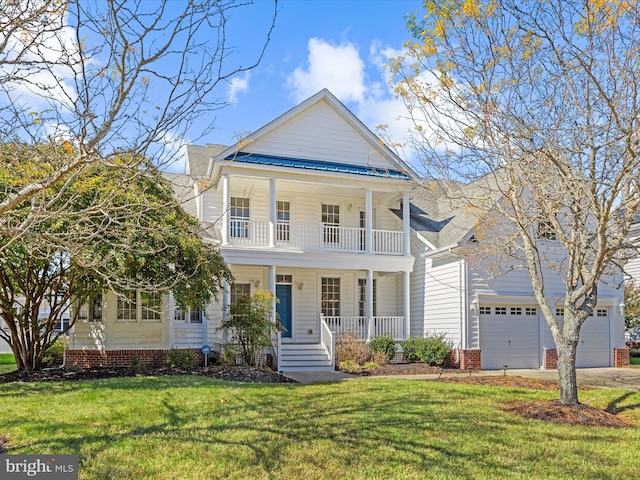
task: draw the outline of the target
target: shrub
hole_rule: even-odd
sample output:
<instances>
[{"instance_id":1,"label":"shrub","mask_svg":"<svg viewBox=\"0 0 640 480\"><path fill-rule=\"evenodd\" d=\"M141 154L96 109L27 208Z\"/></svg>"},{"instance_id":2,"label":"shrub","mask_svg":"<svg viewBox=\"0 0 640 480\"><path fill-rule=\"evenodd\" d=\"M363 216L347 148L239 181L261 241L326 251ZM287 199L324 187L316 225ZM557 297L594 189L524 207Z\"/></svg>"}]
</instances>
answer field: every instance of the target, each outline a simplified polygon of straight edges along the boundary
<instances>
[{"instance_id":1,"label":"shrub","mask_svg":"<svg viewBox=\"0 0 640 480\"><path fill-rule=\"evenodd\" d=\"M67 340L63 338L58 338L52 345L47 348L42 358L41 366L45 368L48 368L62 365L64 358L64 352Z\"/></svg>"},{"instance_id":2,"label":"shrub","mask_svg":"<svg viewBox=\"0 0 640 480\"><path fill-rule=\"evenodd\" d=\"M405 357L410 361L416 361L420 360L430 365L442 365L447 355L451 350L451 345L446 341L444 333L439 335L431 335L424 338L411 338L401 343Z\"/></svg>"},{"instance_id":3,"label":"shrub","mask_svg":"<svg viewBox=\"0 0 640 480\"><path fill-rule=\"evenodd\" d=\"M172 368L176 368L184 370L189 370L195 368L197 364L195 353L191 350L187 350L171 349L168 354L166 362L168 366Z\"/></svg>"},{"instance_id":4,"label":"shrub","mask_svg":"<svg viewBox=\"0 0 640 480\"><path fill-rule=\"evenodd\" d=\"M134 374L137 374L141 373L145 371L145 367L142 362L141 358L138 356L133 356L131 359L129 366L129 371Z\"/></svg>"},{"instance_id":5,"label":"shrub","mask_svg":"<svg viewBox=\"0 0 640 480\"><path fill-rule=\"evenodd\" d=\"M264 290L257 290L253 296L243 298L231 306L229 318L222 323L218 330L227 331L230 335L233 343L237 345L238 351L247 365L252 366L256 365L258 355L263 348L272 346L271 336L276 330L276 326L271 320L271 316L276 299L271 292Z\"/></svg>"},{"instance_id":6,"label":"shrub","mask_svg":"<svg viewBox=\"0 0 640 480\"><path fill-rule=\"evenodd\" d=\"M353 332L347 331L338 335L336 343L336 361L339 365L346 361L352 361L357 365L361 365L369 359L370 355L370 348L366 343Z\"/></svg>"},{"instance_id":7,"label":"shrub","mask_svg":"<svg viewBox=\"0 0 640 480\"><path fill-rule=\"evenodd\" d=\"M352 373L356 372L360 369L360 365L356 362L352 360L346 360L338 363L338 368L343 371L350 373Z\"/></svg>"},{"instance_id":8,"label":"shrub","mask_svg":"<svg viewBox=\"0 0 640 480\"><path fill-rule=\"evenodd\" d=\"M632 357L636 358L640 357L640 348L634 348L630 350L630 357Z\"/></svg>"},{"instance_id":9,"label":"shrub","mask_svg":"<svg viewBox=\"0 0 640 480\"><path fill-rule=\"evenodd\" d=\"M379 336L371 340L369 344L370 351L373 353L380 353L384 354L384 358L386 362L392 361L395 356L397 349L396 343L391 336L385 335L383 336Z\"/></svg>"},{"instance_id":10,"label":"shrub","mask_svg":"<svg viewBox=\"0 0 640 480\"><path fill-rule=\"evenodd\" d=\"M365 363L362 367L367 370L372 371L376 370L380 368L380 364L377 364L379 363L373 361L365 362Z\"/></svg>"}]
</instances>

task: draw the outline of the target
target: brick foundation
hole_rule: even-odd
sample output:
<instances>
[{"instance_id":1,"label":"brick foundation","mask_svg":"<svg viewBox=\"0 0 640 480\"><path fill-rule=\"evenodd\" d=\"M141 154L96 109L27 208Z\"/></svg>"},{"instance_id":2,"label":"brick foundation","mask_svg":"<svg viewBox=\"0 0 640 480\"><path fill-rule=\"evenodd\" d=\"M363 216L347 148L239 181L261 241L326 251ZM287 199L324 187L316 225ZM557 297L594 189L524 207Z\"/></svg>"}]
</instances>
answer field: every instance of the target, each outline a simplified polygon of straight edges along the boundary
<instances>
[{"instance_id":1,"label":"brick foundation","mask_svg":"<svg viewBox=\"0 0 640 480\"><path fill-rule=\"evenodd\" d=\"M68 350L65 352L66 364L66 368L73 369L104 367L108 368L129 367L134 358L138 359L141 366L152 367L158 367L165 364L169 350L159 350ZM204 360L204 356L199 349L192 349L196 355L196 359L199 364L203 364Z\"/></svg>"},{"instance_id":2,"label":"brick foundation","mask_svg":"<svg viewBox=\"0 0 640 480\"><path fill-rule=\"evenodd\" d=\"M458 352L457 350L451 350L445 357L442 366L444 368L451 369L455 369L460 368L460 362Z\"/></svg>"},{"instance_id":3,"label":"brick foundation","mask_svg":"<svg viewBox=\"0 0 640 480\"><path fill-rule=\"evenodd\" d=\"M628 367L630 364L630 348L614 348L614 367Z\"/></svg>"},{"instance_id":4,"label":"brick foundation","mask_svg":"<svg viewBox=\"0 0 640 480\"><path fill-rule=\"evenodd\" d=\"M460 368L464 370L470 369L476 371L481 370L481 349L460 349L458 353Z\"/></svg>"},{"instance_id":5,"label":"brick foundation","mask_svg":"<svg viewBox=\"0 0 640 480\"><path fill-rule=\"evenodd\" d=\"M552 370L557 369L558 358L556 349L552 349L544 348L543 353L543 363L542 370Z\"/></svg>"}]
</instances>

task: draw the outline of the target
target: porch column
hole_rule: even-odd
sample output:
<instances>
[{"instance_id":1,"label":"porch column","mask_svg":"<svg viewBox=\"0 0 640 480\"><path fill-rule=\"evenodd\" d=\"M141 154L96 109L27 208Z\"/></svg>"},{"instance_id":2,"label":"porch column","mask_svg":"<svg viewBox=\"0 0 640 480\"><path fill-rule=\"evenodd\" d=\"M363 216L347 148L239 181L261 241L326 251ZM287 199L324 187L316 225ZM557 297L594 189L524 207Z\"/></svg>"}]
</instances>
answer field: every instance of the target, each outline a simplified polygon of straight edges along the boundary
<instances>
[{"instance_id":1,"label":"porch column","mask_svg":"<svg viewBox=\"0 0 640 480\"><path fill-rule=\"evenodd\" d=\"M222 301L222 321L224 322L228 321L230 313L230 286L227 280L223 278ZM223 343L227 343L228 339L226 330L222 330L223 334Z\"/></svg>"},{"instance_id":2,"label":"porch column","mask_svg":"<svg viewBox=\"0 0 640 480\"><path fill-rule=\"evenodd\" d=\"M410 255L410 205L409 194L405 193L402 200L403 212L402 216L403 220L403 255L407 256Z\"/></svg>"},{"instance_id":3,"label":"porch column","mask_svg":"<svg viewBox=\"0 0 640 480\"><path fill-rule=\"evenodd\" d=\"M273 178L269 180L269 247L271 248L275 247L276 243L276 233L277 217L276 194L276 179ZM275 289L275 282L274 287Z\"/></svg>"},{"instance_id":4,"label":"porch column","mask_svg":"<svg viewBox=\"0 0 640 480\"><path fill-rule=\"evenodd\" d=\"M404 327L404 338L407 339L410 337L410 276L410 272L403 272L403 305Z\"/></svg>"},{"instance_id":5,"label":"porch column","mask_svg":"<svg viewBox=\"0 0 640 480\"><path fill-rule=\"evenodd\" d=\"M228 174L224 174L221 179L222 185L222 221L221 230L222 242L222 246L228 245L229 222L230 214L230 182Z\"/></svg>"},{"instance_id":6,"label":"porch column","mask_svg":"<svg viewBox=\"0 0 640 480\"><path fill-rule=\"evenodd\" d=\"M370 254L372 251L372 238L373 222L372 191L369 189L366 190L365 205L365 253ZM367 286L367 291L369 288Z\"/></svg>"},{"instance_id":7,"label":"porch column","mask_svg":"<svg viewBox=\"0 0 640 480\"><path fill-rule=\"evenodd\" d=\"M269 289L275 299L276 291L276 266L269 266L269 276L268 281L269 285ZM275 324L276 320L276 306L274 302L272 310L272 320Z\"/></svg>"},{"instance_id":8,"label":"porch column","mask_svg":"<svg viewBox=\"0 0 640 480\"><path fill-rule=\"evenodd\" d=\"M372 339L375 335L374 321L373 314L373 271L368 269L366 273L365 292L365 312L367 321L368 329L368 340Z\"/></svg>"}]
</instances>

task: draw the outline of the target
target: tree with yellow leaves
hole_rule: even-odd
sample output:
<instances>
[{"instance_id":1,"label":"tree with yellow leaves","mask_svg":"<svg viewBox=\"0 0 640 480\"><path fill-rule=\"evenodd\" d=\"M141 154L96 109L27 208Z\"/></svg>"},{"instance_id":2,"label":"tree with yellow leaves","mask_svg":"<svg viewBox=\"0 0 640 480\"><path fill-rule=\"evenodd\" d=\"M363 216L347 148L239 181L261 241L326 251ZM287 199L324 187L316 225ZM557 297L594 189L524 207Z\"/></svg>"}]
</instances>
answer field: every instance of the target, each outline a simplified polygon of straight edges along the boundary
<instances>
[{"instance_id":1,"label":"tree with yellow leaves","mask_svg":"<svg viewBox=\"0 0 640 480\"><path fill-rule=\"evenodd\" d=\"M624 258L634 253L626 237L640 207L640 23L640 6L637 0L437 0L424 2L424 15L411 18L408 23L412 38L405 44L405 53L390 64L398 94L404 99L416 126L413 144L429 177L442 179L440 186L453 201L466 204L478 212L497 212L489 223L502 235L481 234L474 255L481 256L483 251L501 259L503 269L523 268L529 271L533 292L550 329L557 348L561 403L578 404L575 363L581 328L598 302L598 285L607 273L623 269ZM563 324L556 319L554 306L544 287L550 277L561 278L565 287Z\"/></svg>"}]
</instances>

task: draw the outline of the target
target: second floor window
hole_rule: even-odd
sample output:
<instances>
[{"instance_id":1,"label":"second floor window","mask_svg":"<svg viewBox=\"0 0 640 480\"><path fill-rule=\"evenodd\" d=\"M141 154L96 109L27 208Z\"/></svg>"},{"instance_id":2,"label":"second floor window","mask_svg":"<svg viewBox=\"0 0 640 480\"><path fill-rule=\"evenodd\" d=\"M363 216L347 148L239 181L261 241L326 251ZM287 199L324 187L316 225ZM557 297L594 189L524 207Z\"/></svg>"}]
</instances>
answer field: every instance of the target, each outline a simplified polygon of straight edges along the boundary
<instances>
[{"instance_id":1,"label":"second floor window","mask_svg":"<svg viewBox=\"0 0 640 480\"><path fill-rule=\"evenodd\" d=\"M324 225L324 241L328 243L339 243L339 228L340 220L339 205L322 204L322 210L321 221Z\"/></svg>"},{"instance_id":2,"label":"second floor window","mask_svg":"<svg viewBox=\"0 0 640 480\"><path fill-rule=\"evenodd\" d=\"M276 201L277 213L277 241L281 241L288 242L290 239L290 202L280 201Z\"/></svg>"},{"instance_id":3,"label":"second floor window","mask_svg":"<svg viewBox=\"0 0 640 480\"><path fill-rule=\"evenodd\" d=\"M235 238L249 238L249 221L250 215L249 198L235 197L230 197L230 237Z\"/></svg>"}]
</instances>

